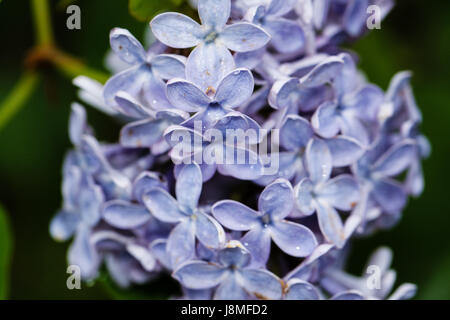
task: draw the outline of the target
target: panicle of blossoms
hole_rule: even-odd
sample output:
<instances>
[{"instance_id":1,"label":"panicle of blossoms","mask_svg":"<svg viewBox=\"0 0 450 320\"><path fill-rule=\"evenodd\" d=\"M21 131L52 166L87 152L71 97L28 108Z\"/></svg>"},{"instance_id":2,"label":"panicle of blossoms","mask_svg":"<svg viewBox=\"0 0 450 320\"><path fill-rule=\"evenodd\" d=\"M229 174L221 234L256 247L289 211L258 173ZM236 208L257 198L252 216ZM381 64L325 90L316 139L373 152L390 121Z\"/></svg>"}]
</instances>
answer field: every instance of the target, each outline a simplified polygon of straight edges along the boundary
<instances>
[{"instance_id":1,"label":"panicle of blossoms","mask_svg":"<svg viewBox=\"0 0 450 320\"><path fill-rule=\"evenodd\" d=\"M162 13L149 22L154 38L148 50L126 29L114 28L110 34L111 49L108 63L114 74L104 86L86 77L78 77L73 81L80 89L80 98L115 118L123 125L116 143L102 143L96 139L81 105L73 103L68 133L74 148L67 155L63 166L62 207L50 224L50 233L58 241L73 239L68 254L69 264L79 265L84 280L96 279L103 264L111 278L121 287L143 284L166 272L179 282L185 299L409 299L417 290L413 284L404 284L391 294L396 274L390 267L393 253L387 248L381 248L372 255L361 277L348 274L344 268L350 240L394 225L401 217L409 196L419 196L424 187L421 160L430 154L429 143L419 130L422 119L411 89L409 72L401 72L394 76L386 92L367 81L357 67L356 54L338 48L341 41L352 40L366 33L367 7L377 5L383 18L393 6L390 0L200 0L191 2L198 10L200 22L179 13ZM233 140L223 139L231 132L254 133ZM187 56L173 54L174 49L193 48ZM257 151L269 141L276 141L263 153ZM376 277L367 273L370 268L376 268Z\"/></svg>"}]
</instances>

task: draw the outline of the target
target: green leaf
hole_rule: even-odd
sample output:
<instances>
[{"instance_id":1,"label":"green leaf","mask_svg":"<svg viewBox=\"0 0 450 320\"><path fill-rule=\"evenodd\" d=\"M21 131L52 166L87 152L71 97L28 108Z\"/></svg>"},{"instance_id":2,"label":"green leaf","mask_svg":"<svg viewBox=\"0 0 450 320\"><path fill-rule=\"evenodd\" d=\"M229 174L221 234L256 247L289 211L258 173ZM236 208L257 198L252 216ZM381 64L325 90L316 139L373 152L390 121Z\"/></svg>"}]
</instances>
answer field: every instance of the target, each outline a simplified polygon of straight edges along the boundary
<instances>
[{"instance_id":1,"label":"green leaf","mask_svg":"<svg viewBox=\"0 0 450 320\"><path fill-rule=\"evenodd\" d=\"M10 228L9 220L6 213L0 204L0 300L5 300L8 296L9 287L10 271L10 267L12 248L12 234Z\"/></svg>"},{"instance_id":2,"label":"green leaf","mask_svg":"<svg viewBox=\"0 0 450 320\"><path fill-rule=\"evenodd\" d=\"M161 1L163 0L129 0L129 8L130 14L140 21L144 21L146 22L162 11L171 11L175 10L178 6L182 5L186 0L168 0Z\"/></svg>"}]
</instances>

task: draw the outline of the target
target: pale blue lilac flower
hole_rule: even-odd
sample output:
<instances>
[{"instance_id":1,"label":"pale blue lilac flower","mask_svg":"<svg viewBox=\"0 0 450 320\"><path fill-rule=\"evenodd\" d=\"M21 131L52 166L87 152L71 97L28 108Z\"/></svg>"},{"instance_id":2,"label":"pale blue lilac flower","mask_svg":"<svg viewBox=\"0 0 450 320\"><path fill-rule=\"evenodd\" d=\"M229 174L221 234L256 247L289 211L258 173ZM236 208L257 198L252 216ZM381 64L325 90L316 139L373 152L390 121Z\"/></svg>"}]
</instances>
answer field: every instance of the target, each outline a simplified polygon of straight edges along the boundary
<instances>
[{"instance_id":1,"label":"pale blue lilac flower","mask_svg":"<svg viewBox=\"0 0 450 320\"><path fill-rule=\"evenodd\" d=\"M232 200L224 200L215 204L212 209L213 216L225 227L232 230L243 231L248 231L240 240L251 253L252 257L252 265L261 266L265 266L270 254L271 238L279 248L289 255L297 257L304 257L309 255L317 245L317 241L313 233L306 227L300 224L285 220L292 210L294 205L294 200L292 187L288 180L279 179L266 187L259 197L258 206L259 211L256 211L240 203Z\"/></svg>"},{"instance_id":2,"label":"pale blue lilac flower","mask_svg":"<svg viewBox=\"0 0 450 320\"><path fill-rule=\"evenodd\" d=\"M197 86L191 82L180 79L173 79L167 83L167 97L174 107L187 112L196 112L193 116L181 125L188 127L194 128L194 121L202 121L202 131L211 128L218 120L222 118L228 113L248 100L253 93L254 83L253 77L250 71L246 69L237 69L225 75L225 77L219 81L218 87L210 87L205 93ZM254 121L250 117L248 121Z\"/></svg>"},{"instance_id":3,"label":"pale blue lilac flower","mask_svg":"<svg viewBox=\"0 0 450 320\"><path fill-rule=\"evenodd\" d=\"M298 115L291 114L286 116L280 128L280 145L285 149L277 154L272 153L272 157L276 156L279 162L279 169L276 175L272 175L266 174L255 182L262 185L266 185L277 178L283 178L297 182L306 176L304 168L304 156L307 144L315 137L313 128L309 122L304 118ZM365 149L358 141L353 138L341 135L337 135L329 139L324 140L327 146L327 152L331 152L331 162L333 167L343 167L351 165L356 161L364 154Z\"/></svg>"},{"instance_id":4,"label":"pale blue lilac flower","mask_svg":"<svg viewBox=\"0 0 450 320\"><path fill-rule=\"evenodd\" d=\"M384 101L384 93L376 85L362 83L358 81L360 77L357 72L354 61L349 55L343 54L341 56L344 61L344 65L339 79L336 80L336 84L337 92L336 99L324 103L318 107L313 116L311 121L315 131L324 138L329 138L333 137L340 132L345 135L359 140L364 145L368 145L373 139L373 132L377 127L379 109Z\"/></svg>"},{"instance_id":5,"label":"pale blue lilac flower","mask_svg":"<svg viewBox=\"0 0 450 320\"><path fill-rule=\"evenodd\" d=\"M276 109L287 109L289 113L296 113L299 111L306 112L313 111L321 104L332 99L334 95L333 89L329 86L339 75L344 64L342 57L338 56L331 56L318 65L307 74L300 78L291 78L279 80L273 86L269 98L269 104Z\"/></svg>"},{"instance_id":6,"label":"pale blue lilac flower","mask_svg":"<svg viewBox=\"0 0 450 320\"><path fill-rule=\"evenodd\" d=\"M214 294L214 299L225 300L247 299L253 297L268 299L280 299L282 295L282 288L280 279L270 272L264 269L257 269L249 266L252 257L246 249L238 241L233 241L228 243L226 247L218 252L219 256L217 264L200 261L196 261L188 262L182 265L174 271L174 276L183 285L188 288L195 289L207 289L217 287Z\"/></svg>"},{"instance_id":7,"label":"pale blue lilac flower","mask_svg":"<svg viewBox=\"0 0 450 320\"><path fill-rule=\"evenodd\" d=\"M116 109L122 114L134 120L122 127L120 135L120 142L122 146L132 148L150 148L153 155L158 155L163 153L170 149L163 136L165 130L172 125L180 124L188 119L188 114L183 111L175 109L167 109L156 111L147 108L125 92L119 91L116 95L115 100L117 104Z\"/></svg>"},{"instance_id":8,"label":"pale blue lilac flower","mask_svg":"<svg viewBox=\"0 0 450 320\"><path fill-rule=\"evenodd\" d=\"M360 183L366 195L363 195L363 202L370 198L381 207L384 212L390 215L399 215L406 204L407 198L407 192L400 182L397 182L394 178L408 168L411 164L416 155L415 142L409 139L404 139L389 147L385 147L383 141L380 141L377 146L365 155L355 164L352 167L353 172Z\"/></svg>"},{"instance_id":9,"label":"pale blue lilac flower","mask_svg":"<svg viewBox=\"0 0 450 320\"><path fill-rule=\"evenodd\" d=\"M261 48L269 42L270 36L261 28L251 23L243 22L226 25L228 19L230 15L231 5L231 0L199 0L198 11L202 25L184 15L177 13L164 13L157 16L150 22L153 33L159 40L170 47L177 48L185 48L196 47L189 56L186 66L186 78L197 85L204 93L209 87L216 88L223 77L235 68L234 60L229 50L240 52L252 51Z\"/></svg>"},{"instance_id":10,"label":"pale blue lilac flower","mask_svg":"<svg viewBox=\"0 0 450 320\"><path fill-rule=\"evenodd\" d=\"M167 129L165 133L166 139L172 148L169 154L176 165L175 170L175 175L178 176L178 172L187 164L194 163L199 163L202 173L203 181L207 181L211 179L217 170L223 175L231 176L238 179L245 180L253 180L259 178L263 173L263 165L257 153L250 149L251 145L257 144L261 140L260 127L256 122L240 113L236 112L230 112L215 123L215 125L206 134L202 134L202 128L196 128L192 129L181 126L172 126ZM227 130L240 130L244 133L249 132L247 141L234 141L239 139L231 139L227 134ZM203 122L199 122L201 127Z\"/></svg>"},{"instance_id":11,"label":"pale blue lilac flower","mask_svg":"<svg viewBox=\"0 0 450 320\"><path fill-rule=\"evenodd\" d=\"M179 174L176 183L176 193L177 199L175 199L166 191L160 188L156 188L149 191L143 196L143 201L145 205L150 211L152 215L163 222L176 225L168 237L167 249L171 256L171 265L175 266L185 261L193 258L195 254L195 239L197 239L208 247L217 248L221 246L225 240L224 232L221 226L210 216L201 209L198 204L202 188L202 174L199 166L195 164L191 164L184 167Z\"/></svg>"},{"instance_id":12,"label":"pale blue lilac flower","mask_svg":"<svg viewBox=\"0 0 450 320\"><path fill-rule=\"evenodd\" d=\"M59 240L74 239L69 249L68 262L81 268L83 280L94 280L102 266L117 285L126 288L150 282L162 272L169 272L180 283L183 299L306 299L323 300L400 299L413 297L416 287L407 283L391 294L396 272L389 269L391 252L381 249L370 262L381 268L381 290L368 289L369 276L355 277L345 271L351 239L389 227L398 222L409 195L420 195L424 186L421 161L431 153L429 143L419 130L423 118L412 93L410 72L399 72L392 80L386 93L368 82L356 66L357 58L337 47L343 41L355 39L366 32L367 5L380 5L383 17L390 10L391 0L199 0L196 5L202 25L182 14L166 13L157 16L150 24L157 40L147 51L126 29L113 29L109 37L114 54L125 63L112 66L126 69L112 76L105 86L83 77L73 81L81 88L80 97L123 123L119 143L98 142L86 121L86 112L74 103L68 133L74 148L66 157L63 170L63 201L61 209L50 225L50 233ZM167 46L174 48L194 48L189 57L170 55ZM244 131L245 139L228 141L229 129ZM267 140L271 142L267 154L256 152ZM270 172L272 161L279 159L278 171ZM267 270L266 265L283 276L283 281ZM272 239L280 250L271 254ZM251 209L258 198L258 210ZM237 162L228 162L230 153Z\"/></svg>"},{"instance_id":13,"label":"pale blue lilac flower","mask_svg":"<svg viewBox=\"0 0 450 320\"><path fill-rule=\"evenodd\" d=\"M295 0L271 0L267 6L261 5L253 8L248 11L245 18L253 23L260 26L271 35L270 45L274 47L278 51L283 53L297 51L303 48L305 40L305 36L301 27L297 21L284 18L283 16L293 10L296 2Z\"/></svg>"},{"instance_id":14,"label":"pale blue lilac flower","mask_svg":"<svg viewBox=\"0 0 450 320\"><path fill-rule=\"evenodd\" d=\"M336 209L344 211L349 211L355 207L360 196L358 183L351 175L343 174L330 179L332 171L332 155L328 148L326 143L318 139L314 139L309 142L305 152L305 165L308 176L300 181L295 188L295 194L297 207L303 215L310 215L316 212L321 231L327 241L332 243L339 247L343 246L348 236L345 231L340 215Z\"/></svg>"},{"instance_id":15,"label":"pale blue lilac flower","mask_svg":"<svg viewBox=\"0 0 450 320\"><path fill-rule=\"evenodd\" d=\"M133 97L138 100L157 110L163 109L172 107L165 96L165 82L162 80L167 80L176 77L184 77L185 69L185 57L177 55L165 54L155 55L152 51L146 52L138 40L125 29L116 28L111 31L110 38L111 47L116 54L123 60L133 66L111 77L104 87L104 98L107 105L115 106L115 96L120 91L125 91Z\"/></svg>"}]
</instances>

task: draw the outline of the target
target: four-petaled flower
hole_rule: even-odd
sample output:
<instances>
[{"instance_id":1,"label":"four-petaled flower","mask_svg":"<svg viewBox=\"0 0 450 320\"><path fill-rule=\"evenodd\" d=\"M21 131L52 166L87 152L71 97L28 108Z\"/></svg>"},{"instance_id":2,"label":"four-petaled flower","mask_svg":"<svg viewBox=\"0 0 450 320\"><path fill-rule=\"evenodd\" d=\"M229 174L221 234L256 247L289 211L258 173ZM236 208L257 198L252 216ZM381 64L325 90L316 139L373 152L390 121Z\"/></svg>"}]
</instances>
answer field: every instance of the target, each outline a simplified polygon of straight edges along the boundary
<instances>
[{"instance_id":1,"label":"four-petaled flower","mask_svg":"<svg viewBox=\"0 0 450 320\"><path fill-rule=\"evenodd\" d=\"M214 217L224 226L232 230L241 231L249 231L242 237L241 241L250 252L252 256L252 265L261 266L265 266L270 254L271 239L276 243L279 248L289 255L297 257L304 257L309 255L317 245L317 241L312 231L303 225L286 220L285 219L291 212L294 206L294 200L292 187L288 180L278 179L264 189L259 198L258 205L259 211L256 211L238 202L231 200L226 200L220 201L213 206L212 211Z\"/></svg>"},{"instance_id":2,"label":"four-petaled flower","mask_svg":"<svg viewBox=\"0 0 450 320\"><path fill-rule=\"evenodd\" d=\"M193 261L185 263L175 270L173 274L185 287L193 289L208 289L217 287L214 295L214 299L225 300L247 299L253 297L264 299L280 299L282 295L282 289L281 280L267 270L254 268L249 265L252 258L242 244L237 241L229 241L225 248L219 251L217 263L210 263L202 261Z\"/></svg>"}]
</instances>

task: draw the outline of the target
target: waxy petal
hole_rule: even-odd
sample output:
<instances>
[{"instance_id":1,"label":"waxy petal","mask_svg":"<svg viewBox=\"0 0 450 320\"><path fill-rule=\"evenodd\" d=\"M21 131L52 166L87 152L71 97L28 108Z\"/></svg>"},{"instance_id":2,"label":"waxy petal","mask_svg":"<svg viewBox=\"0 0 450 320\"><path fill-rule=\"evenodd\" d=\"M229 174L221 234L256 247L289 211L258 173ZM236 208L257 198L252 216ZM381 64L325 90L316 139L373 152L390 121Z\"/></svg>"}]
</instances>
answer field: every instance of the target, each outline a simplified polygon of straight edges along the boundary
<instances>
[{"instance_id":1,"label":"waxy petal","mask_svg":"<svg viewBox=\"0 0 450 320\"><path fill-rule=\"evenodd\" d=\"M152 215L156 217L159 220L169 223L175 223L187 217L180 210L176 201L168 192L164 190L159 188L155 188L150 191L143 196L143 202Z\"/></svg>"},{"instance_id":2,"label":"waxy petal","mask_svg":"<svg viewBox=\"0 0 450 320\"><path fill-rule=\"evenodd\" d=\"M195 289L206 289L214 287L221 283L227 275L226 269L214 264L201 261L194 261L192 262L188 262L179 266L173 273L174 278L178 280L184 286L188 288Z\"/></svg>"},{"instance_id":3,"label":"waxy petal","mask_svg":"<svg viewBox=\"0 0 450 320\"><path fill-rule=\"evenodd\" d=\"M279 222L275 222L270 228L271 235L273 240L282 251L292 256L299 257L305 257L311 254L317 246L317 241L312 231L302 225L288 221L281 221Z\"/></svg>"},{"instance_id":4,"label":"waxy petal","mask_svg":"<svg viewBox=\"0 0 450 320\"><path fill-rule=\"evenodd\" d=\"M272 219L277 220L282 219L288 216L292 210L294 205L294 196L293 189L289 181L282 179L277 179L263 190L260 196L258 201L258 205L259 211L263 214L268 214Z\"/></svg>"},{"instance_id":5,"label":"waxy petal","mask_svg":"<svg viewBox=\"0 0 450 320\"><path fill-rule=\"evenodd\" d=\"M191 219L186 219L181 222L173 229L169 235L167 245L167 252L169 253L171 261L171 265L175 268L184 262L193 259L195 255L195 226Z\"/></svg>"},{"instance_id":6,"label":"waxy petal","mask_svg":"<svg viewBox=\"0 0 450 320\"><path fill-rule=\"evenodd\" d=\"M305 148L307 144L314 134L310 124L307 120L300 116L296 115L288 115L281 127L280 132L280 144L288 150L295 151Z\"/></svg>"},{"instance_id":7,"label":"waxy petal","mask_svg":"<svg viewBox=\"0 0 450 320\"><path fill-rule=\"evenodd\" d=\"M186 78L200 88L204 92L210 94L214 93L223 78L230 72L235 69L235 65L233 57L227 48L222 43L204 43L206 44L201 44L194 49L189 56L186 65Z\"/></svg>"},{"instance_id":8,"label":"waxy petal","mask_svg":"<svg viewBox=\"0 0 450 320\"><path fill-rule=\"evenodd\" d=\"M146 60L146 54L145 50L141 44L128 30L120 28L113 28L110 33L110 42L112 50L125 62L132 65L142 63Z\"/></svg>"},{"instance_id":9,"label":"waxy petal","mask_svg":"<svg viewBox=\"0 0 450 320\"><path fill-rule=\"evenodd\" d=\"M211 101L199 88L190 82L185 80L179 79L175 79L168 82L167 87L167 97L170 102L177 108L189 112L195 112L207 108L207 107Z\"/></svg>"},{"instance_id":10,"label":"waxy petal","mask_svg":"<svg viewBox=\"0 0 450 320\"><path fill-rule=\"evenodd\" d=\"M239 231L245 231L249 230L254 226L258 224L259 213L236 201L230 200L224 200L216 203L212 208L212 213L215 218L224 226L229 229Z\"/></svg>"},{"instance_id":11,"label":"waxy petal","mask_svg":"<svg viewBox=\"0 0 450 320\"><path fill-rule=\"evenodd\" d=\"M223 229L219 223L215 219L208 215L203 213L197 213L196 218L196 236L199 241L204 245L209 248L218 248L222 246L225 242L225 233Z\"/></svg>"},{"instance_id":12,"label":"waxy petal","mask_svg":"<svg viewBox=\"0 0 450 320\"><path fill-rule=\"evenodd\" d=\"M199 24L192 19L184 15L177 13L168 12L160 14L153 19L150 24L153 33L158 40L170 47L177 48L189 48L197 45L200 41L199 37L201 33L201 28Z\"/></svg>"},{"instance_id":13,"label":"waxy petal","mask_svg":"<svg viewBox=\"0 0 450 320\"><path fill-rule=\"evenodd\" d=\"M308 144L305 153L305 164L311 180L315 183L319 183L328 180L331 174L332 168L332 156L330 151L327 145L324 141L317 139L312 139Z\"/></svg>"},{"instance_id":14,"label":"waxy petal","mask_svg":"<svg viewBox=\"0 0 450 320\"><path fill-rule=\"evenodd\" d=\"M280 279L270 272L262 269L258 270L254 269L245 269L239 272L242 283L242 287L250 294L257 297L257 298L266 300L269 299L277 300L281 298L282 292L282 288Z\"/></svg>"},{"instance_id":15,"label":"waxy petal","mask_svg":"<svg viewBox=\"0 0 450 320\"><path fill-rule=\"evenodd\" d=\"M126 201L118 200L114 200L106 203L102 215L104 220L110 225L120 229L133 229L138 227L146 223L151 219L151 215L145 207L138 205L132 204Z\"/></svg>"},{"instance_id":16,"label":"waxy petal","mask_svg":"<svg viewBox=\"0 0 450 320\"><path fill-rule=\"evenodd\" d=\"M215 100L220 103L223 107L234 108L238 107L244 104L251 96L253 92L254 86L254 82L252 74L248 69L236 69L224 77L217 89L217 92L215 96Z\"/></svg>"},{"instance_id":17,"label":"waxy petal","mask_svg":"<svg viewBox=\"0 0 450 320\"><path fill-rule=\"evenodd\" d=\"M231 0L202 0L198 2L198 13L203 25L215 27L219 29L225 25L230 15L231 7Z\"/></svg>"},{"instance_id":18,"label":"waxy petal","mask_svg":"<svg viewBox=\"0 0 450 320\"><path fill-rule=\"evenodd\" d=\"M245 52L254 51L261 48L267 44L270 40L270 35L260 27L250 23L244 22L240 22L227 26L220 35L220 38L226 46L231 50L238 52Z\"/></svg>"},{"instance_id":19,"label":"waxy petal","mask_svg":"<svg viewBox=\"0 0 450 320\"><path fill-rule=\"evenodd\" d=\"M195 163L193 164L187 165L182 168L178 175L176 183L176 195L179 205L187 212L193 212L197 207L200 196L202 189L203 182L202 177L202 173L199 166Z\"/></svg>"}]
</instances>

